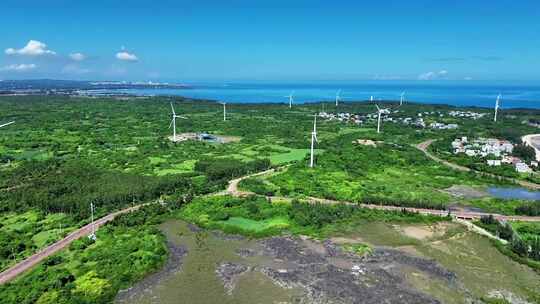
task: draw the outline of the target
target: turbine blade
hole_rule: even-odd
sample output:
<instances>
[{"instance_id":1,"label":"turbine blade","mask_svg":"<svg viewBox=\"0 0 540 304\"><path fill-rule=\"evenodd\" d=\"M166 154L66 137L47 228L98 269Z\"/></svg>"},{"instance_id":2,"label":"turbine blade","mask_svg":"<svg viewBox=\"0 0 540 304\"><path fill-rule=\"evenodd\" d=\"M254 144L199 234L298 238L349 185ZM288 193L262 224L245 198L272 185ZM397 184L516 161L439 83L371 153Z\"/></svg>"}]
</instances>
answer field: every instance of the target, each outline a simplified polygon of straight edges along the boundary
<instances>
[{"instance_id":1,"label":"turbine blade","mask_svg":"<svg viewBox=\"0 0 540 304\"><path fill-rule=\"evenodd\" d=\"M0 125L0 128L3 127L10 125L14 123L14 121L10 122Z\"/></svg>"},{"instance_id":2,"label":"turbine blade","mask_svg":"<svg viewBox=\"0 0 540 304\"><path fill-rule=\"evenodd\" d=\"M170 124L168 128L170 129L172 127L174 120L175 119L171 120Z\"/></svg>"},{"instance_id":3,"label":"turbine blade","mask_svg":"<svg viewBox=\"0 0 540 304\"><path fill-rule=\"evenodd\" d=\"M170 104L173 115L175 115L175 112L172 102Z\"/></svg>"}]
</instances>

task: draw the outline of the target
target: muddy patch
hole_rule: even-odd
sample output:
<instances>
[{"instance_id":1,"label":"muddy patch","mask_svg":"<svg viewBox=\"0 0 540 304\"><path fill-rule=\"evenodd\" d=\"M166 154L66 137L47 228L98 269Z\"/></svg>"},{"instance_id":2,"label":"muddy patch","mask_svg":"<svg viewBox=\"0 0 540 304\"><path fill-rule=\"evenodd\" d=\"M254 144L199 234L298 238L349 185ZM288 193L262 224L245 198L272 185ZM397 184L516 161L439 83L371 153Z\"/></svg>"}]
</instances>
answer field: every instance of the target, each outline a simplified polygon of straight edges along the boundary
<instances>
[{"instance_id":1,"label":"muddy patch","mask_svg":"<svg viewBox=\"0 0 540 304\"><path fill-rule=\"evenodd\" d=\"M420 274L424 277L436 279L441 284L456 291L462 288L457 282L456 276L433 261L397 250L384 248L376 248L368 254L361 256L343 248L353 239L332 239L321 241L305 237L277 237L255 240L229 235L219 232L200 231L183 223L173 222L162 225L167 238L178 246L186 246L188 252L182 259L183 266L160 272L162 276L175 269L173 275L168 275L166 280L149 278L119 296L117 303L178 303L178 299L190 299L189 303L251 304L296 303L365 303L369 304L390 303L441 303L438 299L431 295L414 287L407 278L407 271ZM130 295L140 293L138 298Z\"/></svg>"},{"instance_id":2,"label":"muddy patch","mask_svg":"<svg viewBox=\"0 0 540 304\"><path fill-rule=\"evenodd\" d=\"M424 225L420 226L417 225L413 226L396 226L395 228L402 233L408 237L413 238L419 240L433 239L434 238L443 236L448 230L448 225L445 223L439 223L434 225L428 226Z\"/></svg>"},{"instance_id":3,"label":"muddy patch","mask_svg":"<svg viewBox=\"0 0 540 304\"><path fill-rule=\"evenodd\" d=\"M453 196L458 198L471 199L475 199L487 197L490 195L484 190L462 185L453 185L452 187L442 190L445 192Z\"/></svg>"}]
</instances>

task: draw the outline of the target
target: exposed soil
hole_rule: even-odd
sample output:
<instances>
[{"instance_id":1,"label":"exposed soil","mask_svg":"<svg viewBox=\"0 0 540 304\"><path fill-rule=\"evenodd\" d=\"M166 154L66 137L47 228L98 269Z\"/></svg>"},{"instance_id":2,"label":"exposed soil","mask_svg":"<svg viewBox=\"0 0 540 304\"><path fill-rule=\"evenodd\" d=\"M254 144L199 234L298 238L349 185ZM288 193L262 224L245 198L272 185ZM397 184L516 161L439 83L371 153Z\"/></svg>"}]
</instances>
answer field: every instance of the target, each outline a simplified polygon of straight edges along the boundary
<instances>
[{"instance_id":1,"label":"exposed soil","mask_svg":"<svg viewBox=\"0 0 540 304\"><path fill-rule=\"evenodd\" d=\"M255 251L250 249L240 250L243 255L251 256L256 255L272 258L273 262L266 265L251 267L244 265L229 263L222 264L216 271L230 294L234 288L235 276L250 271L258 271L264 274L276 284L286 289L300 288L306 291L301 303L427 303L439 303L439 301L411 287L406 281L402 271L405 267L411 267L424 274L441 280L454 288L462 288L457 282L455 274L446 270L433 261L413 256L397 250L382 248L376 249L373 254L367 257L360 257L344 251L336 244L328 240L321 242L313 240L289 237L275 237L259 241L262 251Z\"/></svg>"},{"instance_id":2,"label":"exposed soil","mask_svg":"<svg viewBox=\"0 0 540 304\"><path fill-rule=\"evenodd\" d=\"M489 195L486 191L477 189L472 187L461 185L454 185L449 188L445 189L445 191L455 197L469 199L474 199L481 198L489 196Z\"/></svg>"}]
</instances>

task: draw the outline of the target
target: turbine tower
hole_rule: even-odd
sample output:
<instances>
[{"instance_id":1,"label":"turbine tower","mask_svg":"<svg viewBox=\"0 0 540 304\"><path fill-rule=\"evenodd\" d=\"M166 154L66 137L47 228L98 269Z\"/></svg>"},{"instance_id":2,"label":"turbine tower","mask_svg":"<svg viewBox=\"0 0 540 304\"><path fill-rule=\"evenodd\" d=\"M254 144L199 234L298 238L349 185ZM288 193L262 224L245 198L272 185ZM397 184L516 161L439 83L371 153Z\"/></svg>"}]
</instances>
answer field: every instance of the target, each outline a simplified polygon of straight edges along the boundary
<instances>
[{"instance_id":1,"label":"turbine tower","mask_svg":"<svg viewBox=\"0 0 540 304\"><path fill-rule=\"evenodd\" d=\"M404 100L404 98L405 92L403 91L400 96L400 106L403 104Z\"/></svg>"},{"instance_id":2,"label":"turbine tower","mask_svg":"<svg viewBox=\"0 0 540 304\"><path fill-rule=\"evenodd\" d=\"M294 93L296 92L292 91L289 95L285 96L283 96L289 98L289 108L292 108L292 105L294 101Z\"/></svg>"},{"instance_id":3,"label":"turbine tower","mask_svg":"<svg viewBox=\"0 0 540 304\"><path fill-rule=\"evenodd\" d=\"M171 108L172 112L172 118L171 122L169 126L169 130L170 129L172 125L173 129L173 142L176 142L176 118L188 119L186 117L178 115L176 115L174 108L172 103L170 103Z\"/></svg>"},{"instance_id":4,"label":"turbine tower","mask_svg":"<svg viewBox=\"0 0 540 304\"><path fill-rule=\"evenodd\" d=\"M494 112L494 122L497 122L497 117L498 111L500 107L500 100L502 96L500 95L502 94L499 94L496 99L495 107Z\"/></svg>"},{"instance_id":5,"label":"turbine tower","mask_svg":"<svg viewBox=\"0 0 540 304\"><path fill-rule=\"evenodd\" d=\"M377 131L377 133L380 133L381 121L381 117L383 110L384 109L382 109L376 104L374 105L377 107L378 113Z\"/></svg>"},{"instance_id":6,"label":"turbine tower","mask_svg":"<svg viewBox=\"0 0 540 304\"><path fill-rule=\"evenodd\" d=\"M91 201L90 205L91 215L91 221L92 233L87 237L92 240L96 240L95 230L94 215L94 210L95 208L93 203Z\"/></svg>"},{"instance_id":7,"label":"turbine tower","mask_svg":"<svg viewBox=\"0 0 540 304\"><path fill-rule=\"evenodd\" d=\"M13 121L0 125L0 128L10 125L14 123L14 121Z\"/></svg>"},{"instance_id":8,"label":"turbine tower","mask_svg":"<svg viewBox=\"0 0 540 304\"><path fill-rule=\"evenodd\" d=\"M223 121L226 121L226 102L221 102L221 103L223 106Z\"/></svg>"},{"instance_id":9,"label":"turbine tower","mask_svg":"<svg viewBox=\"0 0 540 304\"><path fill-rule=\"evenodd\" d=\"M336 107L338 106L340 99L341 101L341 95L340 97L341 91L341 89L339 89L336 94L335 99L335 103Z\"/></svg>"},{"instance_id":10,"label":"turbine tower","mask_svg":"<svg viewBox=\"0 0 540 304\"><path fill-rule=\"evenodd\" d=\"M311 151L310 158L310 168L313 168L314 166L314 146L316 141L318 143L316 127L316 122L317 114L315 114L314 117L314 121L313 130L311 134L311 146L310 153Z\"/></svg>"}]
</instances>

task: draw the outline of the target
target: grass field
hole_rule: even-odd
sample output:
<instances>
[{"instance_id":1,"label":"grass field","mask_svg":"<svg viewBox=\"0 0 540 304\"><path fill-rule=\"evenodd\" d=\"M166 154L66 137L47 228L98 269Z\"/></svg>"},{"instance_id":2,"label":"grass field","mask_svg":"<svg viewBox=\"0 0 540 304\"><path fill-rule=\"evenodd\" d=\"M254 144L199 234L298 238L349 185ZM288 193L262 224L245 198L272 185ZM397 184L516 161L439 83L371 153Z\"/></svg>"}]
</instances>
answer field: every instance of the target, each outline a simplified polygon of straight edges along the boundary
<instances>
[{"instance_id":1,"label":"grass field","mask_svg":"<svg viewBox=\"0 0 540 304\"><path fill-rule=\"evenodd\" d=\"M75 229L76 224L71 217L61 213L50 214L46 215L34 210L19 214L11 213L3 214L0 218L0 270L4 269L10 265L25 258L40 249L60 239ZM13 255L14 251L18 254Z\"/></svg>"},{"instance_id":2,"label":"grass field","mask_svg":"<svg viewBox=\"0 0 540 304\"><path fill-rule=\"evenodd\" d=\"M268 219L258 221L240 217L232 217L225 221L221 222L226 230L230 230L227 228L233 228L233 230L238 230L245 231L248 233L258 234L270 230L279 230L286 229L290 226L290 222L287 218L283 217L279 217Z\"/></svg>"}]
</instances>

